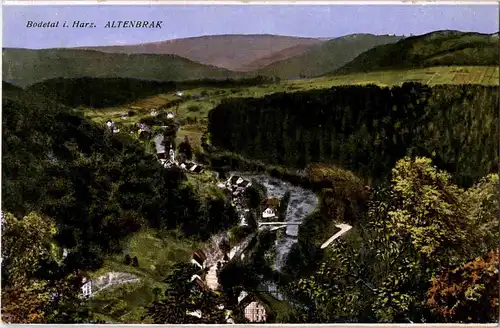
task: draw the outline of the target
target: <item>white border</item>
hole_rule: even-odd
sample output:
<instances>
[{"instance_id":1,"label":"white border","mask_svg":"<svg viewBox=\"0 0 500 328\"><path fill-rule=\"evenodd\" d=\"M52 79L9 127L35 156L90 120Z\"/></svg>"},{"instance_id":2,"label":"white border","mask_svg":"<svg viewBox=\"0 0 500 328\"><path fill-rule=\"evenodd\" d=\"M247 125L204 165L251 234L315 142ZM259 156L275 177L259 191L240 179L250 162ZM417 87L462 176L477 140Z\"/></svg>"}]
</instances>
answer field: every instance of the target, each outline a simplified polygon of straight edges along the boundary
<instances>
[{"instance_id":1,"label":"white border","mask_svg":"<svg viewBox=\"0 0 500 328\"><path fill-rule=\"evenodd\" d=\"M278 5L336 5L499 5L499 1L485 1L481 0L473 1L431 1L413 0L389 1L385 0L375 1L360 1L356 0L350 1L283 1L274 1L244 0L240 1L228 0L208 0L202 1L198 0L194 1L184 0L175 1L169 0L149 0L145 1L135 0L87 0L61 1L55 0L51 1L21 0L3 0L2 5L9 5L31 6L44 5L140 5L144 6L161 5L265 5L269 6Z\"/></svg>"}]
</instances>

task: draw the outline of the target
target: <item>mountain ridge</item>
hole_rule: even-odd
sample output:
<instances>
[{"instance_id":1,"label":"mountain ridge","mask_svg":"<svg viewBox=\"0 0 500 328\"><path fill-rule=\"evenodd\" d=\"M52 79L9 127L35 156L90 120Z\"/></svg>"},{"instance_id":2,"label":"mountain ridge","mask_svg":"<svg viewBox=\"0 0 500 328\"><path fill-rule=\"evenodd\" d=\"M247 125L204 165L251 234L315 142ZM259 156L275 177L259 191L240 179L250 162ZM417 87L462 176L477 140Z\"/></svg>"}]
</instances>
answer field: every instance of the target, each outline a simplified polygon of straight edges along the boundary
<instances>
[{"instance_id":1,"label":"mountain ridge","mask_svg":"<svg viewBox=\"0 0 500 328\"><path fill-rule=\"evenodd\" d=\"M434 66L465 65L499 65L498 48L499 44L498 33L489 34L474 32L465 32L454 30L439 30L416 36L407 37L395 43L377 46L364 52L340 68L327 74L344 74L389 69L399 69L418 68Z\"/></svg>"}]
</instances>

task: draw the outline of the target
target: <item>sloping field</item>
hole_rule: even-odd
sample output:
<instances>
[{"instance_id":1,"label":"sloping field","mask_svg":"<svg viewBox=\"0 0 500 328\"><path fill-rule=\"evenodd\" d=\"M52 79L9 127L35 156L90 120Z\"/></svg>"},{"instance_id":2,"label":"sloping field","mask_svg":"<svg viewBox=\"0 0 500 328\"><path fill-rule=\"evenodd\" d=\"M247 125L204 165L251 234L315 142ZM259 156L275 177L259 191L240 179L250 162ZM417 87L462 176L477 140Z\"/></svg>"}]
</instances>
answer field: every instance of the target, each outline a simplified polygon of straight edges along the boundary
<instances>
[{"instance_id":1,"label":"sloping field","mask_svg":"<svg viewBox=\"0 0 500 328\"><path fill-rule=\"evenodd\" d=\"M445 84L468 84L499 85L499 68L494 66L439 66L433 67L417 69L371 72L369 73L358 73L318 78L318 79L295 81L294 86L300 86L303 90L302 84L307 83L326 87L328 86L348 84L367 84L372 83L380 85L394 85L401 84L405 82L417 82L430 85Z\"/></svg>"}]
</instances>

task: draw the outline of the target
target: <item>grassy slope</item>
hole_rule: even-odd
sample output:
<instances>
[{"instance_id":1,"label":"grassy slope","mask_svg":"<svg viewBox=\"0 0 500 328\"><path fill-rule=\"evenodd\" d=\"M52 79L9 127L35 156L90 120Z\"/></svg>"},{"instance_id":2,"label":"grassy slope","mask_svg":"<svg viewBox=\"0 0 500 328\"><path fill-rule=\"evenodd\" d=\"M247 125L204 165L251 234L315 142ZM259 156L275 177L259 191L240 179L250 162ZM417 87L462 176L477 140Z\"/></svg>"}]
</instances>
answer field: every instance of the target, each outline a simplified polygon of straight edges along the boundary
<instances>
[{"instance_id":1,"label":"grassy slope","mask_svg":"<svg viewBox=\"0 0 500 328\"><path fill-rule=\"evenodd\" d=\"M199 244L183 237L179 234L172 232L161 234L153 230L144 230L135 234L125 242L123 253L108 258L100 270L93 273L91 277L97 277L110 271L128 272L140 277L140 282L127 284L107 289L96 295L90 302L93 313L101 319L110 322L144 323L141 317L145 312L145 307L154 300L153 289L157 287L164 291L166 285L162 282L166 277L170 266L177 262L189 261L192 252L198 248ZM125 253L132 257L137 256L139 263L138 268L123 264Z\"/></svg>"},{"instance_id":2,"label":"grassy slope","mask_svg":"<svg viewBox=\"0 0 500 328\"><path fill-rule=\"evenodd\" d=\"M376 70L397 69L403 69L444 65L498 65L498 52L499 40L498 35L492 35L476 33L469 33L454 31L438 31L423 35L406 38L394 44L382 45L369 50L363 53L350 62L333 73L371 72Z\"/></svg>"},{"instance_id":3,"label":"grassy slope","mask_svg":"<svg viewBox=\"0 0 500 328\"><path fill-rule=\"evenodd\" d=\"M353 59L358 55L371 48L380 45L396 42L402 38L399 36L360 34L355 34L334 39L317 46L302 54L277 62L271 64L256 71L259 74L269 76L278 76L282 78L297 78L301 76L317 76L333 70L343 65Z\"/></svg>"},{"instance_id":4,"label":"grassy slope","mask_svg":"<svg viewBox=\"0 0 500 328\"><path fill-rule=\"evenodd\" d=\"M443 84L456 84L467 83L489 85L498 85L499 68L484 66L465 66L461 67L432 67L421 69L402 70L352 74L291 81L285 81L279 84L234 88L222 88L202 87L184 91L186 95L199 95L204 91L208 95L202 99L186 101L179 106L177 118L181 120L190 119L196 119L197 123L184 124L180 129L178 135L178 142L182 141L185 135L189 136L191 142L195 147L199 147L199 139L206 125L206 119L209 111L225 98L240 97L262 97L277 92L291 92L315 89L322 89L337 85L360 84L375 84L383 86L399 85L405 82L416 81L430 85ZM86 108L85 112L88 117L103 124L110 118L121 124L130 124L138 122L140 118L149 116L150 108L157 108L178 98L173 91L143 98L129 104L101 109ZM136 116L123 120L119 118L132 107L137 107ZM197 106L200 111L191 111L192 106Z\"/></svg>"},{"instance_id":5,"label":"grassy slope","mask_svg":"<svg viewBox=\"0 0 500 328\"><path fill-rule=\"evenodd\" d=\"M68 78L77 77L129 77L154 80L189 80L205 78L218 78L235 77L239 74L221 68L203 65L181 57L173 55L135 54L134 55L105 53L96 51L71 49L49 49L39 50L4 48L2 52L3 58L3 80L24 86L48 79L60 77Z\"/></svg>"}]
</instances>

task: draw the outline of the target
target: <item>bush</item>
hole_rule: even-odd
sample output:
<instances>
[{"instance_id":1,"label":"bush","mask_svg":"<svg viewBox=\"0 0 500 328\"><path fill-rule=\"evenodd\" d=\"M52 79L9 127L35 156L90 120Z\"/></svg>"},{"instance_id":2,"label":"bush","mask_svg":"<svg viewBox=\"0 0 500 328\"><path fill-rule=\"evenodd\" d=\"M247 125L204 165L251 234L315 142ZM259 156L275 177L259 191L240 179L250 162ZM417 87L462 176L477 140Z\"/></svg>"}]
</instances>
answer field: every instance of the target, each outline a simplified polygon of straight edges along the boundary
<instances>
[{"instance_id":1,"label":"bush","mask_svg":"<svg viewBox=\"0 0 500 328\"><path fill-rule=\"evenodd\" d=\"M130 265L132 260L129 254L126 254L124 260L124 264L126 265Z\"/></svg>"},{"instance_id":2,"label":"bush","mask_svg":"<svg viewBox=\"0 0 500 328\"><path fill-rule=\"evenodd\" d=\"M136 115L136 112L132 110L129 110L131 111L127 111L129 112L127 113L129 117L132 117Z\"/></svg>"},{"instance_id":3,"label":"bush","mask_svg":"<svg viewBox=\"0 0 500 328\"><path fill-rule=\"evenodd\" d=\"M132 265L133 267L137 267L139 266L138 259L135 255L134 258L132 260Z\"/></svg>"},{"instance_id":4,"label":"bush","mask_svg":"<svg viewBox=\"0 0 500 328\"><path fill-rule=\"evenodd\" d=\"M192 105L188 106L187 110L191 112L197 112L201 111L201 107L197 105Z\"/></svg>"}]
</instances>

